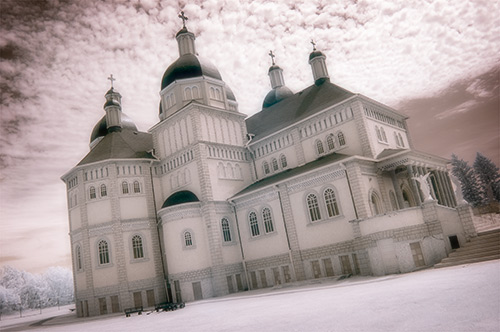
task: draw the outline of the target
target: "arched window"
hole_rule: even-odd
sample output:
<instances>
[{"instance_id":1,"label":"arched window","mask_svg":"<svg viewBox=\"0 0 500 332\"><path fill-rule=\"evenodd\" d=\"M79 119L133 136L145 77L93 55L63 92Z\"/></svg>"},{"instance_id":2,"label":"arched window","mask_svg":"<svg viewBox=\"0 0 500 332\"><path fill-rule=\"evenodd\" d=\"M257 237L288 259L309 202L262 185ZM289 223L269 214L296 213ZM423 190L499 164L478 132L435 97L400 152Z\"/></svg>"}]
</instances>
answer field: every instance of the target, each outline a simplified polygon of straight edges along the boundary
<instances>
[{"instance_id":1,"label":"arched window","mask_svg":"<svg viewBox=\"0 0 500 332\"><path fill-rule=\"evenodd\" d=\"M379 197L378 196L375 192L372 192L370 199L371 206L372 210L372 215L374 216L378 215L382 213L382 209Z\"/></svg>"},{"instance_id":2,"label":"arched window","mask_svg":"<svg viewBox=\"0 0 500 332\"><path fill-rule=\"evenodd\" d=\"M107 264L110 262L109 255L109 249L108 244L105 240L101 240L98 245L99 260L99 264Z\"/></svg>"},{"instance_id":3,"label":"arched window","mask_svg":"<svg viewBox=\"0 0 500 332\"><path fill-rule=\"evenodd\" d=\"M262 215L264 223L265 232L268 233L273 232L274 230L273 222L272 219L271 212L269 208L264 208L262 211Z\"/></svg>"},{"instance_id":4,"label":"arched window","mask_svg":"<svg viewBox=\"0 0 500 332\"><path fill-rule=\"evenodd\" d=\"M122 192L123 194L127 194L129 193L129 189L128 184L125 180L123 183L122 181Z\"/></svg>"},{"instance_id":5,"label":"arched window","mask_svg":"<svg viewBox=\"0 0 500 332\"><path fill-rule=\"evenodd\" d=\"M76 262L76 269L78 270L82 270L82 264L81 247L79 246L77 246L75 250Z\"/></svg>"},{"instance_id":6,"label":"arched window","mask_svg":"<svg viewBox=\"0 0 500 332\"><path fill-rule=\"evenodd\" d=\"M269 164L265 161L264 160L263 165L264 173L267 174L271 173L270 172Z\"/></svg>"},{"instance_id":7,"label":"arched window","mask_svg":"<svg viewBox=\"0 0 500 332\"><path fill-rule=\"evenodd\" d=\"M216 94L216 99L218 100L222 100L221 95L221 93L219 89L217 89L215 90Z\"/></svg>"},{"instance_id":8,"label":"arched window","mask_svg":"<svg viewBox=\"0 0 500 332\"><path fill-rule=\"evenodd\" d=\"M107 195L107 189L105 184L102 184L100 188L100 191L101 197L106 197Z\"/></svg>"},{"instance_id":9,"label":"arched window","mask_svg":"<svg viewBox=\"0 0 500 332\"><path fill-rule=\"evenodd\" d=\"M226 174L224 165L221 163L219 163L218 166L218 176L221 180L222 179L226 178Z\"/></svg>"},{"instance_id":10,"label":"arched window","mask_svg":"<svg viewBox=\"0 0 500 332\"><path fill-rule=\"evenodd\" d=\"M188 88L185 88L185 92L186 100L188 100L192 99L192 92L190 87L186 87Z\"/></svg>"},{"instance_id":11,"label":"arched window","mask_svg":"<svg viewBox=\"0 0 500 332\"><path fill-rule=\"evenodd\" d=\"M399 136L400 143L402 147L405 147L403 139L401 134L399 132L398 136Z\"/></svg>"},{"instance_id":12,"label":"arched window","mask_svg":"<svg viewBox=\"0 0 500 332\"><path fill-rule=\"evenodd\" d=\"M137 235L134 235L132 239L132 243L133 253L134 259L143 258L144 258L144 253L142 240L141 236Z\"/></svg>"},{"instance_id":13,"label":"arched window","mask_svg":"<svg viewBox=\"0 0 500 332\"><path fill-rule=\"evenodd\" d=\"M230 230L229 221L227 218L223 218L221 221L221 223L223 235L224 242L231 242L231 234Z\"/></svg>"},{"instance_id":14,"label":"arched window","mask_svg":"<svg viewBox=\"0 0 500 332\"><path fill-rule=\"evenodd\" d=\"M234 171L232 165L229 163L227 163L226 168L226 174L227 178L232 179L234 178Z\"/></svg>"},{"instance_id":15,"label":"arched window","mask_svg":"<svg viewBox=\"0 0 500 332\"><path fill-rule=\"evenodd\" d=\"M235 178L238 179L242 179L242 175L241 168L237 163L235 166Z\"/></svg>"},{"instance_id":16,"label":"arched window","mask_svg":"<svg viewBox=\"0 0 500 332\"><path fill-rule=\"evenodd\" d=\"M321 216L319 208L317 196L314 194L309 194L307 197L307 203L310 219L313 222L321 219Z\"/></svg>"},{"instance_id":17,"label":"arched window","mask_svg":"<svg viewBox=\"0 0 500 332\"><path fill-rule=\"evenodd\" d=\"M321 141L322 140L317 140L315 144L316 146L316 150L318 155L320 155L324 153L324 149L323 144Z\"/></svg>"},{"instance_id":18,"label":"arched window","mask_svg":"<svg viewBox=\"0 0 500 332\"><path fill-rule=\"evenodd\" d=\"M252 236L256 236L260 235L259 227L256 213L255 212L251 212L249 215L249 222Z\"/></svg>"},{"instance_id":19,"label":"arched window","mask_svg":"<svg viewBox=\"0 0 500 332\"><path fill-rule=\"evenodd\" d=\"M273 158L271 161L272 168L274 172L279 170L279 168L278 163L276 158Z\"/></svg>"},{"instance_id":20,"label":"arched window","mask_svg":"<svg viewBox=\"0 0 500 332\"><path fill-rule=\"evenodd\" d=\"M140 193L140 185L138 181L134 181L133 185L134 191L134 193Z\"/></svg>"},{"instance_id":21,"label":"arched window","mask_svg":"<svg viewBox=\"0 0 500 332\"><path fill-rule=\"evenodd\" d=\"M195 85L192 89L193 99L195 99L199 98L198 88Z\"/></svg>"},{"instance_id":22,"label":"arched window","mask_svg":"<svg viewBox=\"0 0 500 332\"><path fill-rule=\"evenodd\" d=\"M89 193L90 199L95 199L96 197L96 190L94 186L91 186L89 190Z\"/></svg>"},{"instance_id":23,"label":"arched window","mask_svg":"<svg viewBox=\"0 0 500 332\"><path fill-rule=\"evenodd\" d=\"M331 189L326 189L324 193L324 197L325 203L327 209L328 217L333 217L339 215L339 211L337 202L334 191Z\"/></svg>"},{"instance_id":24,"label":"arched window","mask_svg":"<svg viewBox=\"0 0 500 332\"><path fill-rule=\"evenodd\" d=\"M378 126L375 126L377 137L378 140L381 141L382 141L382 138L380 130Z\"/></svg>"},{"instance_id":25,"label":"arched window","mask_svg":"<svg viewBox=\"0 0 500 332\"><path fill-rule=\"evenodd\" d=\"M188 231L187 230L184 234L184 238L185 246L188 247L192 246L193 245L192 236L190 232Z\"/></svg>"},{"instance_id":26,"label":"arched window","mask_svg":"<svg viewBox=\"0 0 500 332\"><path fill-rule=\"evenodd\" d=\"M326 140L328 149L330 151L334 150L335 146L335 139L333 134L329 134L331 135L328 135Z\"/></svg>"},{"instance_id":27,"label":"arched window","mask_svg":"<svg viewBox=\"0 0 500 332\"><path fill-rule=\"evenodd\" d=\"M215 91L214 87L210 87L210 97L214 99L215 97Z\"/></svg>"},{"instance_id":28,"label":"arched window","mask_svg":"<svg viewBox=\"0 0 500 332\"><path fill-rule=\"evenodd\" d=\"M285 155L283 153L280 157L281 166L282 168L286 168L287 166L287 160Z\"/></svg>"},{"instance_id":29,"label":"arched window","mask_svg":"<svg viewBox=\"0 0 500 332\"><path fill-rule=\"evenodd\" d=\"M382 140L385 142L387 142L387 137L385 131L383 127L382 128L381 126L380 131L382 138Z\"/></svg>"},{"instance_id":30,"label":"arched window","mask_svg":"<svg viewBox=\"0 0 500 332\"><path fill-rule=\"evenodd\" d=\"M345 137L343 133L341 132L340 131L337 135L338 141L340 146L342 146L346 145Z\"/></svg>"}]
</instances>

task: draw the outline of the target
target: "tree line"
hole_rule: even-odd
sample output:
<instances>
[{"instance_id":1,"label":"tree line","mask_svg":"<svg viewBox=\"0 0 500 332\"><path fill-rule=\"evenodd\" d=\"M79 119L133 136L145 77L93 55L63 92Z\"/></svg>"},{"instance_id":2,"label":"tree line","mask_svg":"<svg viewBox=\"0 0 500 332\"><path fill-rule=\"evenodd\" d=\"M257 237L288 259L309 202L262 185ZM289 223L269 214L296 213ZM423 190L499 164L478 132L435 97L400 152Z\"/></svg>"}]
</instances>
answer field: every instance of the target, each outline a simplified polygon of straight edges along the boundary
<instances>
[{"instance_id":1,"label":"tree line","mask_svg":"<svg viewBox=\"0 0 500 332\"><path fill-rule=\"evenodd\" d=\"M74 292L72 272L68 269L61 267L51 267L44 273L40 275L18 270L9 266L5 266L0 271L0 313L7 313L27 309L33 309L49 307L60 305L69 304L74 302Z\"/></svg>"},{"instance_id":2,"label":"tree line","mask_svg":"<svg viewBox=\"0 0 500 332\"><path fill-rule=\"evenodd\" d=\"M478 153L472 167L462 159L460 159L453 153L451 162L452 168L452 174L460 181L463 198L474 207L483 206L495 202L500 202L500 177L499 168L489 159L480 153Z\"/></svg>"}]
</instances>

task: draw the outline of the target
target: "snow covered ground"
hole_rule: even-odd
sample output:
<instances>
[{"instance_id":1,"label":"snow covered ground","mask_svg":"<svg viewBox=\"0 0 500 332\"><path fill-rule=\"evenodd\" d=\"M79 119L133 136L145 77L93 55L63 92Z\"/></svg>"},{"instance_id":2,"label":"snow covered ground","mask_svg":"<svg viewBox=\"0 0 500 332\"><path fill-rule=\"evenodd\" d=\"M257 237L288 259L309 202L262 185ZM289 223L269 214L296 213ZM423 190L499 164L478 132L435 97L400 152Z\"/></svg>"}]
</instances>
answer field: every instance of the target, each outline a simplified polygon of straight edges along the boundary
<instances>
[{"instance_id":1,"label":"snow covered ground","mask_svg":"<svg viewBox=\"0 0 500 332\"><path fill-rule=\"evenodd\" d=\"M74 314L61 315L49 320L41 321L50 317L50 311L38 317L33 316L21 319L4 319L0 322L2 331L149 331L345 331L475 331L500 331L500 260L438 269L430 269L412 273L379 277L354 277L338 281L330 279L317 280L292 287L277 288L240 293L225 297L188 303L185 308L175 311L137 315L127 318L122 314L80 319L75 318Z\"/></svg>"}]
</instances>

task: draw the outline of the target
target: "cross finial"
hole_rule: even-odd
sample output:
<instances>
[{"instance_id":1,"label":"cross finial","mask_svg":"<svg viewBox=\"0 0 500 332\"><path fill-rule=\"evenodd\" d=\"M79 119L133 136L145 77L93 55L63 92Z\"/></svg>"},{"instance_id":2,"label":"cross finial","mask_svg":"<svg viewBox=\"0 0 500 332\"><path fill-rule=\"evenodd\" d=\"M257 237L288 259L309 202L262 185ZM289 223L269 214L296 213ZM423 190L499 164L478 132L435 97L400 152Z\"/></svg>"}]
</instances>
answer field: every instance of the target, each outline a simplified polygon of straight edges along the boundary
<instances>
[{"instance_id":1,"label":"cross finial","mask_svg":"<svg viewBox=\"0 0 500 332\"><path fill-rule=\"evenodd\" d=\"M111 81L111 88L113 88L113 82L117 79L114 78L112 74L110 74L110 77L106 78Z\"/></svg>"},{"instance_id":2,"label":"cross finial","mask_svg":"<svg viewBox=\"0 0 500 332\"><path fill-rule=\"evenodd\" d=\"M313 46L313 51L317 50L316 49L316 46L315 48L316 44L314 41L314 40L311 39L311 43Z\"/></svg>"},{"instance_id":3,"label":"cross finial","mask_svg":"<svg viewBox=\"0 0 500 332\"><path fill-rule=\"evenodd\" d=\"M183 27L185 27L185 23L188 19L189 18L185 16L183 11L182 10L178 16L178 17L182 19L183 23Z\"/></svg>"},{"instance_id":4,"label":"cross finial","mask_svg":"<svg viewBox=\"0 0 500 332\"><path fill-rule=\"evenodd\" d=\"M272 61L272 65L275 65L275 61L274 60L275 56L272 51L271 49L268 55L271 57Z\"/></svg>"}]
</instances>

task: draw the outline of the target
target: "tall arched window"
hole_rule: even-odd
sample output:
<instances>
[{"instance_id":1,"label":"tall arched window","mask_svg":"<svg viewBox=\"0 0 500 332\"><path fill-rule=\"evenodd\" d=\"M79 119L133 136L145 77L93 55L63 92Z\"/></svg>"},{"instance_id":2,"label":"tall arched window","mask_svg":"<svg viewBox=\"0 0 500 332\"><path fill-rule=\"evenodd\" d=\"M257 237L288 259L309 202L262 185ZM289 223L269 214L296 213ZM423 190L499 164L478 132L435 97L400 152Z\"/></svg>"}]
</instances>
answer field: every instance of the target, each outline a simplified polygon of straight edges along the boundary
<instances>
[{"instance_id":1,"label":"tall arched window","mask_svg":"<svg viewBox=\"0 0 500 332\"><path fill-rule=\"evenodd\" d=\"M140 185L138 181L134 181L133 185L134 191L134 193L140 193Z\"/></svg>"},{"instance_id":2,"label":"tall arched window","mask_svg":"<svg viewBox=\"0 0 500 332\"><path fill-rule=\"evenodd\" d=\"M260 235L260 233L258 223L257 216L255 212L251 212L249 215L249 222L252 236L256 236Z\"/></svg>"},{"instance_id":3,"label":"tall arched window","mask_svg":"<svg viewBox=\"0 0 500 332\"><path fill-rule=\"evenodd\" d=\"M381 134L380 130L378 126L375 126L376 134L377 134L377 138L380 142L381 141L383 140Z\"/></svg>"},{"instance_id":4,"label":"tall arched window","mask_svg":"<svg viewBox=\"0 0 500 332\"><path fill-rule=\"evenodd\" d=\"M399 136L400 143L402 147L405 147L405 145L401 134L399 132L398 136Z\"/></svg>"},{"instance_id":5,"label":"tall arched window","mask_svg":"<svg viewBox=\"0 0 500 332\"><path fill-rule=\"evenodd\" d=\"M231 242L231 234L230 230L229 221L227 218L223 218L221 221L221 223L223 235L224 242Z\"/></svg>"},{"instance_id":6,"label":"tall arched window","mask_svg":"<svg viewBox=\"0 0 500 332\"><path fill-rule=\"evenodd\" d=\"M144 255L143 244L141 236L137 235L134 235L132 239L132 243L133 253L134 259L143 258L144 258Z\"/></svg>"},{"instance_id":7,"label":"tall arched window","mask_svg":"<svg viewBox=\"0 0 500 332\"><path fill-rule=\"evenodd\" d=\"M101 240L98 245L99 260L99 264L107 264L110 262L109 255L109 249L108 244L105 240Z\"/></svg>"},{"instance_id":8,"label":"tall arched window","mask_svg":"<svg viewBox=\"0 0 500 332\"><path fill-rule=\"evenodd\" d=\"M309 194L307 197L307 204L309 212L310 220L313 222L321 219L321 217L317 196L314 194Z\"/></svg>"},{"instance_id":9,"label":"tall arched window","mask_svg":"<svg viewBox=\"0 0 500 332\"><path fill-rule=\"evenodd\" d=\"M271 161L271 163L273 171L278 171L279 169L278 163L276 158L273 158Z\"/></svg>"},{"instance_id":10,"label":"tall arched window","mask_svg":"<svg viewBox=\"0 0 500 332\"><path fill-rule=\"evenodd\" d=\"M105 184L102 184L100 188L100 191L101 197L106 197L107 195L107 189Z\"/></svg>"},{"instance_id":11,"label":"tall arched window","mask_svg":"<svg viewBox=\"0 0 500 332\"><path fill-rule=\"evenodd\" d=\"M346 145L345 137L343 133L341 132L340 131L337 135L338 141L340 146L342 146Z\"/></svg>"},{"instance_id":12,"label":"tall arched window","mask_svg":"<svg viewBox=\"0 0 500 332\"><path fill-rule=\"evenodd\" d=\"M192 89L193 99L195 99L199 98L198 88L195 85Z\"/></svg>"},{"instance_id":13,"label":"tall arched window","mask_svg":"<svg viewBox=\"0 0 500 332\"><path fill-rule=\"evenodd\" d=\"M372 215L374 216L378 215L382 213L382 209L379 197L378 196L375 192L372 192L370 199L371 206L372 210Z\"/></svg>"},{"instance_id":14,"label":"tall arched window","mask_svg":"<svg viewBox=\"0 0 500 332\"><path fill-rule=\"evenodd\" d=\"M334 150L335 146L335 138L333 134L329 134L331 135L328 135L326 140L328 149L330 151Z\"/></svg>"},{"instance_id":15,"label":"tall arched window","mask_svg":"<svg viewBox=\"0 0 500 332\"><path fill-rule=\"evenodd\" d=\"M192 99L192 92L190 87L186 87L188 88L185 88L185 92L186 100L188 100Z\"/></svg>"},{"instance_id":16,"label":"tall arched window","mask_svg":"<svg viewBox=\"0 0 500 332\"><path fill-rule=\"evenodd\" d=\"M334 191L331 189L326 189L324 193L324 197L325 203L327 209L328 217L333 217L339 215L339 211L337 202Z\"/></svg>"},{"instance_id":17,"label":"tall arched window","mask_svg":"<svg viewBox=\"0 0 500 332\"><path fill-rule=\"evenodd\" d=\"M285 155L283 153L280 157L281 166L282 168L286 168L287 166L287 160Z\"/></svg>"},{"instance_id":18,"label":"tall arched window","mask_svg":"<svg viewBox=\"0 0 500 332\"><path fill-rule=\"evenodd\" d=\"M127 194L129 193L129 189L128 184L125 180L123 183L122 181L122 192L123 194Z\"/></svg>"},{"instance_id":19,"label":"tall arched window","mask_svg":"<svg viewBox=\"0 0 500 332\"><path fill-rule=\"evenodd\" d=\"M95 199L96 197L96 190L94 186L91 186L89 190L89 193L90 199Z\"/></svg>"},{"instance_id":20,"label":"tall arched window","mask_svg":"<svg viewBox=\"0 0 500 332\"><path fill-rule=\"evenodd\" d=\"M381 135L384 142L387 142L387 137L385 131L383 127L381 127L380 130Z\"/></svg>"},{"instance_id":21,"label":"tall arched window","mask_svg":"<svg viewBox=\"0 0 500 332\"><path fill-rule=\"evenodd\" d=\"M264 173L267 174L271 173L270 172L269 164L265 161L264 160L263 165Z\"/></svg>"},{"instance_id":22,"label":"tall arched window","mask_svg":"<svg viewBox=\"0 0 500 332\"><path fill-rule=\"evenodd\" d=\"M398 206L395 194L392 190L388 192L390 193L389 194L392 210L394 211L398 209Z\"/></svg>"},{"instance_id":23,"label":"tall arched window","mask_svg":"<svg viewBox=\"0 0 500 332\"><path fill-rule=\"evenodd\" d=\"M190 232L188 231L187 230L184 234L184 238L185 246L188 247L192 246L193 245L192 236Z\"/></svg>"},{"instance_id":24,"label":"tall arched window","mask_svg":"<svg viewBox=\"0 0 500 332\"><path fill-rule=\"evenodd\" d=\"M264 223L265 232L268 233L273 232L274 230L273 222L272 219L271 212L269 208L264 208L262 211L262 215Z\"/></svg>"},{"instance_id":25,"label":"tall arched window","mask_svg":"<svg viewBox=\"0 0 500 332\"><path fill-rule=\"evenodd\" d=\"M81 247L79 246L77 246L75 250L76 262L76 269L78 270L82 270L83 265L82 264Z\"/></svg>"},{"instance_id":26,"label":"tall arched window","mask_svg":"<svg viewBox=\"0 0 500 332\"><path fill-rule=\"evenodd\" d=\"M320 155L324 153L324 149L323 144L321 141L322 140L317 140L315 144L316 146L316 150L318 155Z\"/></svg>"}]
</instances>

